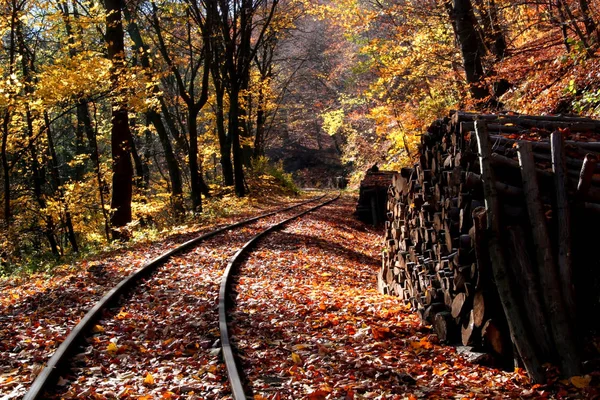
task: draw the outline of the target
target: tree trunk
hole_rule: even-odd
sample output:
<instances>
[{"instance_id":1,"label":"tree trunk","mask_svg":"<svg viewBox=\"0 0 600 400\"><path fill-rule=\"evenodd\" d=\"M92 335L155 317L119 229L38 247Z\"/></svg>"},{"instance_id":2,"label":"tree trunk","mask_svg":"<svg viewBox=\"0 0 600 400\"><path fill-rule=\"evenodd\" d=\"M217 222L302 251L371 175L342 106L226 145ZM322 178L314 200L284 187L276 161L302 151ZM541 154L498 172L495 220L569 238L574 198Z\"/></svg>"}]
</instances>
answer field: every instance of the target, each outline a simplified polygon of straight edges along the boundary
<instances>
[{"instance_id":1,"label":"tree trunk","mask_svg":"<svg viewBox=\"0 0 600 400\"><path fill-rule=\"evenodd\" d=\"M135 140L131 136L131 144L130 149L132 157L134 162L135 170L135 178L136 186L142 190L146 190L149 186L149 182L150 178L148 165L144 161L140 155L135 144Z\"/></svg>"},{"instance_id":2,"label":"tree trunk","mask_svg":"<svg viewBox=\"0 0 600 400\"><path fill-rule=\"evenodd\" d=\"M448 10L455 32L463 58L466 77L472 95L475 100L485 100L490 97L490 93L484 82L484 72L482 62L482 58L479 49L480 45L478 40L478 36L472 18L472 6L470 0L453 0L452 4L448 3Z\"/></svg>"},{"instance_id":3,"label":"tree trunk","mask_svg":"<svg viewBox=\"0 0 600 400\"><path fill-rule=\"evenodd\" d=\"M217 103L216 116L217 131L219 140L220 157L220 161L222 168L223 177L225 186L234 186L234 178L233 167L231 157L231 136L227 134L225 128L224 108L224 88L222 84L220 85L216 85L216 99Z\"/></svg>"},{"instance_id":4,"label":"tree trunk","mask_svg":"<svg viewBox=\"0 0 600 400\"><path fill-rule=\"evenodd\" d=\"M7 228L10 226L12 217L11 216L10 191L10 169L9 167L7 150L9 122L10 115L7 109L4 114L2 125L2 137L1 150L0 154L2 162L3 179L4 199L3 205L4 211L4 222Z\"/></svg>"},{"instance_id":5,"label":"tree trunk","mask_svg":"<svg viewBox=\"0 0 600 400\"><path fill-rule=\"evenodd\" d=\"M492 0L485 1L481 0L474 0L481 17L481 22L483 29L486 47L495 57L496 61L503 60L507 47L506 41L498 20L498 12L494 1Z\"/></svg>"},{"instance_id":6,"label":"tree trunk","mask_svg":"<svg viewBox=\"0 0 600 400\"><path fill-rule=\"evenodd\" d=\"M62 186L63 183L59 173L58 160L53 140L49 117L48 117L47 113L44 113L45 127L47 135L48 145L48 149L51 173L55 191L59 193L60 201L64 209L65 223L67 230L67 237L75 254L79 252L77 241L73 226L71 214L67 203L64 196L64 192Z\"/></svg>"},{"instance_id":7,"label":"tree trunk","mask_svg":"<svg viewBox=\"0 0 600 400\"><path fill-rule=\"evenodd\" d=\"M146 119L153 124L157 132L164 154L168 170L174 211L178 215L184 213L182 181L180 169L167 133L166 128L159 113L153 109L149 109L146 113ZM141 56L141 63L144 68L148 69L151 67L147 52L148 48L145 44L141 35L137 24L133 22L131 17L126 10L125 15L128 21L128 31L130 36L138 49L144 50ZM153 87L153 93L158 93L158 86Z\"/></svg>"},{"instance_id":8,"label":"tree trunk","mask_svg":"<svg viewBox=\"0 0 600 400\"><path fill-rule=\"evenodd\" d=\"M233 161L235 184L235 192L238 197L242 197L246 194L244 182L243 159L243 151L240 143L239 120L239 94L232 91L232 96L230 97L229 120L229 135L232 139Z\"/></svg>"},{"instance_id":9,"label":"tree trunk","mask_svg":"<svg viewBox=\"0 0 600 400\"><path fill-rule=\"evenodd\" d=\"M587 0L580 0L579 2L582 15L584 20L584 24L586 29L586 33L589 39L598 41L600 38L598 35L597 27L596 23L592 17L588 2Z\"/></svg>"},{"instance_id":10,"label":"tree trunk","mask_svg":"<svg viewBox=\"0 0 600 400\"><path fill-rule=\"evenodd\" d=\"M132 139L128 121L128 111L125 102L116 100L113 104L112 109L111 148L112 152L113 170L112 192L111 207L114 211L111 217L113 239L127 239L120 229L128 224L132 219L131 203L132 195L133 168L131 160L131 151ZM106 12L106 37L108 56L112 63L111 78L113 82L113 90L118 91L118 76L124 66L124 56L125 52L124 41L124 35L121 17L122 0L105 0Z\"/></svg>"},{"instance_id":11,"label":"tree trunk","mask_svg":"<svg viewBox=\"0 0 600 400\"><path fill-rule=\"evenodd\" d=\"M190 170L191 190L192 209L196 212L202 212L202 204L198 162L197 125L196 115L191 109L188 115L189 147L188 160Z\"/></svg>"}]
</instances>

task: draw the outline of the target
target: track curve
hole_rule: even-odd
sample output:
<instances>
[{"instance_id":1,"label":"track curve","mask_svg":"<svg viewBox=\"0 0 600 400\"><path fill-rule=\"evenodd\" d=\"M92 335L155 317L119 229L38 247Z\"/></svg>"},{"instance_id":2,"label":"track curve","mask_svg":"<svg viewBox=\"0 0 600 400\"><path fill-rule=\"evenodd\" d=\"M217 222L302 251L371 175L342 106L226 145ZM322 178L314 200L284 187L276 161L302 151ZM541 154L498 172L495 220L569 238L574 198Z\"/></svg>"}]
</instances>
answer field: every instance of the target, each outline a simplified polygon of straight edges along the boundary
<instances>
[{"instance_id":1,"label":"track curve","mask_svg":"<svg viewBox=\"0 0 600 400\"><path fill-rule=\"evenodd\" d=\"M281 228L290 222L310 212L314 211L339 199L340 193L337 196L309 209L297 214L262 231L253 237L240 248L230 260L225 270L221 283L219 294L219 325L223 358L226 366L229 382L234 400L246 400L248 396L244 388L239 366L232 347L229 333L227 313L231 297L232 281L233 277L237 271L236 267L241 259L256 243L261 238L272 232Z\"/></svg>"},{"instance_id":2,"label":"track curve","mask_svg":"<svg viewBox=\"0 0 600 400\"><path fill-rule=\"evenodd\" d=\"M321 199L326 195L322 195L287 207L263 214L219 228L199 236L186 242L150 261L118 283L114 288L107 292L71 331L46 364L45 368L36 378L23 399L28 400L35 400L44 398L44 393L58 378L58 374L83 340L84 336L90 332L96 321L100 319L102 312L117 301L119 297L134 288L139 281L150 274L172 257L192 248L205 240L224 232L249 224L264 218L288 211Z\"/></svg>"}]
</instances>

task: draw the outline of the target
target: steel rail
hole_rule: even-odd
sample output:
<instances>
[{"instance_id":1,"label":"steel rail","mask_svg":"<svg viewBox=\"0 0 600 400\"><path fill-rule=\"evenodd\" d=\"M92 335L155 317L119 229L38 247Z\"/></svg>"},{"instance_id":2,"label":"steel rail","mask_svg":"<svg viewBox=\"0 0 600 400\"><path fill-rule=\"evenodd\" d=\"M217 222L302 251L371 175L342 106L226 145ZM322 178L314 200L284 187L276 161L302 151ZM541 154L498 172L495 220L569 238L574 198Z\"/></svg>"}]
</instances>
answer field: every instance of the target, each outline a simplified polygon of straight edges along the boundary
<instances>
[{"instance_id":1,"label":"steel rail","mask_svg":"<svg viewBox=\"0 0 600 400\"><path fill-rule=\"evenodd\" d=\"M318 205L295 215L268 228L262 231L253 237L240 248L230 260L226 268L222 278L219 294L219 325L223 358L226 366L229 382L234 400L245 400L249 398L244 388L242 380L239 366L232 347L228 326L227 313L228 306L231 302L231 295L230 291L233 277L237 271L236 266L240 266L238 262L256 243L261 238L269 233L281 228L290 222L308 213L316 210L339 199L340 193L337 196Z\"/></svg>"},{"instance_id":2,"label":"steel rail","mask_svg":"<svg viewBox=\"0 0 600 400\"><path fill-rule=\"evenodd\" d=\"M38 375L25 395L22 400L34 400L43 399L45 391L57 378L58 373L77 348L85 336L100 318L103 310L107 308L119 298L138 283L140 279L150 274L171 257L193 247L199 243L218 234L256 221L322 199L324 195L300 203L221 227L190 240L163 254L150 261L121 281L112 289L107 292L70 332L47 363L42 372Z\"/></svg>"}]
</instances>

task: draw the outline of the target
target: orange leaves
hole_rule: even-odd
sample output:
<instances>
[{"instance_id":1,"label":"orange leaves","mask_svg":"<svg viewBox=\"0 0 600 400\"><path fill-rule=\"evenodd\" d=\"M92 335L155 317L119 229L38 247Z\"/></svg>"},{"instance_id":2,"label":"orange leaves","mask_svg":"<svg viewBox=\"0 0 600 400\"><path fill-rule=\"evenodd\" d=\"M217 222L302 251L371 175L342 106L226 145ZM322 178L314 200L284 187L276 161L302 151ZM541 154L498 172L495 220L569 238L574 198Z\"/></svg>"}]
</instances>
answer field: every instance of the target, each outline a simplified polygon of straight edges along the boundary
<instances>
[{"instance_id":1,"label":"orange leaves","mask_svg":"<svg viewBox=\"0 0 600 400\"><path fill-rule=\"evenodd\" d=\"M301 357L296 353L292 352L291 354L291 358L294 363L298 365L301 365L303 362Z\"/></svg>"},{"instance_id":2,"label":"orange leaves","mask_svg":"<svg viewBox=\"0 0 600 400\"><path fill-rule=\"evenodd\" d=\"M573 386L580 389L588 387L591 381L592 377L590 375L587 375L583 376L574 376L570 378L570 381Z\"/></svg>"},{"instance_id":3,"label":"orange leaves","mask_svg":"<svg viewBox=\"0 0 600 400\"><path fill-rule=\"evenodd\" d=\"M306 398L309 400L326 400L328 395L330 395L332 391L331 388L325 387L326 388L321 388L309 393L308 393Z\"/></svg>"},{"instance_id":4,"label":"orange leaves","mask_svg":"<svg viewBox=\"0 0 600 400\"><path fill-rule=\"evenodd\" d=\"M106 349L107 352L112 355L115 355L119 349L119 347L114 342L110 342Z\"/></svg>"},{"instance_id":5,"label":"orange leaves","mask_svg":"<svg viewBox=\"0 0 600 400\"><path fill-rule=\"evenodd\" d=\"M383 340L388 338L391 337L390 327L381 327L371 326L371 332L373 336L376 340Z\"/></svg>"},{"instance_id":6,"label":"orange leaves","mask_svg":"<svg viewBox=\"0 0 600 400\"><path fill-rule=\"evenodd\" d=\"M155 381L153 375L150 373L148 373L143 380L144 384L149 386L154 385Z\"/></svg>"}]
</instances>

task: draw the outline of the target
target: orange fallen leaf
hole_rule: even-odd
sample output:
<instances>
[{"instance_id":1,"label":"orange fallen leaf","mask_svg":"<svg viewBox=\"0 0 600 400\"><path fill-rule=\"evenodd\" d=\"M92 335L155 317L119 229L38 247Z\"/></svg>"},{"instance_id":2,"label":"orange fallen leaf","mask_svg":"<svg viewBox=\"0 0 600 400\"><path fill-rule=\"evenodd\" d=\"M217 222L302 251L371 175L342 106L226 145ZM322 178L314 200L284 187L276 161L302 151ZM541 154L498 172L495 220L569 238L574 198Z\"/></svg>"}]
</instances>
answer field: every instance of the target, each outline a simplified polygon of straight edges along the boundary
<instances>
[{"instance_id":1,"label":"orange fallen leaf","mask_svg":"<svg viewBox=\"0 0 600 400\"><path fill-rule=\"evenodd\" d=\"M153 385L155 382L153 377L151 373L148 373L144 379L144 384L149 385Z\"/></svg>"},{"instance_id":2,"label":"orange fallen leaf","mask_svg":"<svg viewBox=\"0 0 600 400\"><path fill-rule=\"evenodd\" d=\"M587 375L583 376L574 376L570 378L570 382L576 387L581 389L584 388L588 387L592 379L590 375Z\"/></svg>"},{"instance_id":3,"label":"orange fallen leaf","mask_svg":"<svg viewBox=\"0 0 600 400\"><path fill-rule=\"evenodd\" d=\"M296 364L302 364L302 359L297 353L293 353L293 351L291 355L292 361Z\"/></svg>"},{"instance_id":4,"label":"orange fallen leaf","mask_svg":"<svg viewBox=\"0 0 600 400\"><path fill-rule=\"evenodd\" d=\"M371 329L373 337L377 340L384 339L390 337L390 328L388 327L378 327L372 326Z\"/></svg>"},{"instance_id":5,"label":"orange fallen leaf","mask_svg":"<svg viewBox=\"0 0 600 400\"><path fill-rule=\"evenodd\" d=\"M118 347L114 342L110 342L106 349L108 353L116 353L118 351Z\"/></svg>"}]
</instances>

